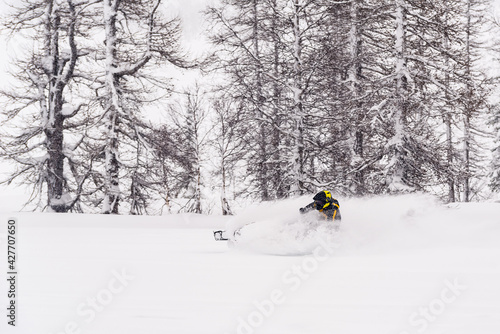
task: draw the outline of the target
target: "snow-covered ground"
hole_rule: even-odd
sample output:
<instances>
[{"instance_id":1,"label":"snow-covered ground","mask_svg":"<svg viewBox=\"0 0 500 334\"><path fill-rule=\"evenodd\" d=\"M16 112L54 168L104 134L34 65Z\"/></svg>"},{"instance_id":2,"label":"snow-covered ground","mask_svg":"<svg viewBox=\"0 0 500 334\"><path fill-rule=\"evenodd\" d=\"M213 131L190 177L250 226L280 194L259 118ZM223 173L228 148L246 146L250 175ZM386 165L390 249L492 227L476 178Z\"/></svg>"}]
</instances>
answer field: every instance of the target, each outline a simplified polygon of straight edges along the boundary
<instances>
[{"instance_id":1,"label":"snow-covered ground","mask_svg":"<svg viewBox=\"0 0 500 334\"><path fill-rule=\"evenodd\" d=\"M247 208L229 222L225 217L190 215L186 214L157 217L25 213L3 213L0 224L0 303L2 310L0 333L46 334L53 333L126 334L130 333L221 334L226 333L321 334L325 333L386 334L446 333L461 334L500 334L500 203L476 203L441 206L427 196L407 196L340 200L343 218L341 232L333 238L329 232L315 234L307 239L307 247L285 229L297 215L298 208L308 203L308 197ZM7 221L11 216L17 219L17 270L16 328L8 325L7 236ZM212 230L257 220L241 243L230 249L226 243L213 241Z\"/></svg>"}]
</instances>

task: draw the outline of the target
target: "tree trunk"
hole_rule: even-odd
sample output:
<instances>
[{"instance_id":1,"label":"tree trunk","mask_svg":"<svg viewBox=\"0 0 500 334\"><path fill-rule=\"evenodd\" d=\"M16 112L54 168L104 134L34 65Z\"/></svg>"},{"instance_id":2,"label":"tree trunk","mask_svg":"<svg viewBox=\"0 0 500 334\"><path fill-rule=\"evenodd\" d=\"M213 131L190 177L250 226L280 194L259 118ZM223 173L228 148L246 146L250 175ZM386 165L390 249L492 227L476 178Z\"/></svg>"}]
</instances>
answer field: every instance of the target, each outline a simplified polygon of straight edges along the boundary
<instances>
[{"instance_id":1,"label":"tree trunk","mask_svg":"<svg viewBox=\"0 0 500 334\"><path fill-rule=\"evenodd\" d=\"M463 150L464 167L463 186L464 190L463 199L466 203L470 201L470 193L471 157L471 124L470 120L473 112L473 105L472 101L473 97L473 92L471 68L472 66L470 41L471 37L471 0L467 0L466 15L466 43L465 47L466 51L466 71L465 75L466 85L466 95L464 116L464 135Z\"/></svg>"},{"instance_id":2,"label":"tree trunk","mask_svg":"<svg viewBox=\"0 0 500 334\"><path fill-rule=\"evenodd\" d=\"M363 103L359 100L362 94L361 90L362 70L361 59L360 59L362 48L361 32L359 26L359 0L352 0L350 10L350 51L351 65L349 69L349 79L351 86L351 95L354 101L355 106L352 112L354 115L354 133L350 133L353 139L352 156L352 167L356 168L358 164L362 162L364 153L363 144L364 134L361 125L363 116ZM364 173L361 169L354 173L354 193L359 196L364 194L365 189L364 180Z\"/></svg>"},{"instance_id":3,"label":"tree trunk","mask_svg":"<svg viewBox=\"0 0 500 334\"><path fill-rule=\"evenodd\" d=\"M448 90L450 88L450 74L452 69L450 67L450 57L446 54L445 64L444 83L446 89L444 93L445 95L444 118L444 122L446 134L446 144L445 148L446 152L446 180L448 187L448 202L452 203L456 201L455 196L454 162L453 133L452 129L453 121L453 117L450 110L451 106L450 104L451 99ZM442 43L445 51L450 50L450 37L447 29L443 32ZM449 15L447 11L444 20L445 26L448 26L449 22ZM445 1L445 5L449 5L447 1Z\"/></svg>"},{"instance_id":4,"label":"tree trunk","mask_svg":"<svg viewBox=\"0 0 500 334\"><path fill-rule=\"evenodd\" d=\"M45 118L43 119L44 125L44 132L46 136L46 147L48 155L47 166L47 173L48 203L52 211L59 212L65 212L66 210L61 200L63 194L64 184L64 178L63 131L63 120L61 115L62 105L62 88L58 85L59 63L59 41L60 19L58 11L54 8L52 0L50 1L48 11L50 16L47 20L47 40L45 44L49 47L46 52L46 60L50 60L51 66L49 75L48 90L48 102L45 106L46 110L43 111Z\"/></svg>"},{"instance_id":5,"label":"tree trunk","mask_svg":"<svg viewBox=\"0 0 500 334\"><path fill-rule=\"evenodd\" d=\"M106 135L105 160L105 186L104 201L102 209L102 213L107 214L118 214L120 197L119 178L118 142L117 125L118 127L118 114L120 110L120 91L118 79L114 70L116 67L116 23L117 9L121 0L104 0L104 16L106 39L106 73L105 77L106 93L106 114L104 120Z\"/></svg>"},{"instance_id":6,"label":"tree trunk","mask_svg":"<svg viewBox=\"0 0 500 334\"><path fill-rule=\"evenodd\" d=\"M303 8L299 0L294 0L294 9L292 21L293 26L294 46L293 55L294 59L293 70L294 68L293 87L293 112L291 116L293 127L292 170L292 183L290 191L291 195L302 195L304 187L304 132L303 117L304 113L303 106L302 49L302 33L300 27L300 14Z\"/></svg>"},{"instance_id":7,"label":"tree trunk","mask_svg":"<svg viewBox=\"0 0 500 334\"><path fill-rule=\"evenodd\" d=\"M258 126L258 180L261 199L265 201L270 199L269 188L268 166L269 162L268 160L267 129L267 125L264 120L263 103L264 98L262 93L263 85L263 79L262 66L257 62L255 63L256 83L256 96L253 102L255 105L255 110ZM260 59L259 30L259 15L258 0L253 0L253 28L252 35L254 49L253 51L256 59Z\"/></svg>"},{"instance_id":8,"label":"tree trunk","mask_svg":"<svg viewBox=\"0 0 500 334\"><path fill-rule=\"evenodd\" d=\"M281 128L281 124L280 107L279 109L281 92L280 85L276 80L273 80L273 90L272 94L273 106L273 117L272 138L273 162L273 174L272 183L277 199L285 198L286 194L284 187L284 176L282 168L282 158L281 149L282 135L279 129ZM279 33L277 30L278 24L276 15L273 15L271 19L271 25L273 49L273 76L277 78L280 76L279 71L279 54L280 50L279 41ZM272 11L277 14L278 11L276 0L272 0Z\"/></svg>"},{"instance_id":9,"label":"tree trunk","mask_svg":"<svg viewBox=\"0 0 500 334\"><path fill-rule=\"evenodd\" d=\"M455 183L453 175L453 171L454 167L453 166L454 162L453 153L452 130L452 117L449 111L446 111L445 117L446 139L446 154L447 172L448 194L448 202L452 203L456 201L455 196Z\"/></svg>"},{"instance_id":10,"label":"tree trunk","mask_svg":"<svg viewBox=\"0 0 500 334\"><path fill-rule=\"evenodd\" d=\"M221 200L222 214L225 215L231 215L233 214L231 210L227 199L226 184L226 175L225 162L223 158L222 165L222 183L221 196Z\"/></svg>"},{"instance_id":11,"label":"tree trunk","mask_svg":"<svg viewBox=\"0 0 500 334\"><path fill-rule=\"evenodd\" d=\"M72 203L65 195L66 177L64 174L64 123L65 117L62 113L63 105L63 92L69 80L73 74L76 62L77 52L76 45L74 39L75 30L74 21L76 20L74 8L72 2L68 1L69 9L73 22L69 26L67 33L68 43L70 47L70 58L60 57L59 34L61 30L61 18L58 6L54 6L54 2L52 0L47 3L44 47L45 45L45 62L44 69L48 79L48 90L47 103L44 99L41 103L42 120L44 131L46 137L45 146L48 154L46 179L47 185L48 207L55 212L67 212L70 208Z\"/></svg>"},{"instance_id":12,"label":"tree trunk","mask_svg":"<svg viewBox=\"0 0 500 334\"><path fill-rule=\"evenodd\" d=\"M395 44L396 58L396 68L395 73L396 77L395 88L395 102L394 123L394 134L390 141L389 148L391 156L392 154L388 172L388 191L396 193L402 191L407 190L407 185L405 180L406 174L404 143L405 139L407 92L407 79L406 75L407 70L406 47L406 23L405 0L396 0L396 14L395 18L396 22Z\"/></svg>"}]
</instances>

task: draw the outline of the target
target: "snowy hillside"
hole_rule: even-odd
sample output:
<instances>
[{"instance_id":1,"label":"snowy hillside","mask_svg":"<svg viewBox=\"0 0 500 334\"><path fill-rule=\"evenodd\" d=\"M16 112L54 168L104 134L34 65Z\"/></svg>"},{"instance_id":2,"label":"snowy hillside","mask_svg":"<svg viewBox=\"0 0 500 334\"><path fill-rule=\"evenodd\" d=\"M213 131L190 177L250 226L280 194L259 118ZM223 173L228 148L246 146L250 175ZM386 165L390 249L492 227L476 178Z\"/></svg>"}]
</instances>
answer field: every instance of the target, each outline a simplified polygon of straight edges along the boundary
<instances>
[{"instance_id":1,"label":"snowy hillside","mask_svg":"<svg viewBox=\"0 0 500 334\"><path fill-rule=\"evenodd\" d=\"M155 217L57 214L3 213L0 226L0 255L4 280L0 280L1 333L44 334L68 333L110 334L164 333L215 334L223 333L308 334L338 333L345 334L415 334L419 333L498 334L500 329L500 203L476 203L441 206L428 197L414 195L388 198L356 199L340 199L343 218L341 232L334 238L316 233L314 247L301 245L298 239L280 229L296 217L298 208L308 203L308 197L248 208L229 221L225 217L186 215ZM17 270L16 328L8 325L7 294L7 220L11 217L17 218ZM248 221L258 221L241 243L230 249L225 243L213 241L212 230L241 224ZM280 256L288 252L294 256Z\"/></svg>"}]
</instances>

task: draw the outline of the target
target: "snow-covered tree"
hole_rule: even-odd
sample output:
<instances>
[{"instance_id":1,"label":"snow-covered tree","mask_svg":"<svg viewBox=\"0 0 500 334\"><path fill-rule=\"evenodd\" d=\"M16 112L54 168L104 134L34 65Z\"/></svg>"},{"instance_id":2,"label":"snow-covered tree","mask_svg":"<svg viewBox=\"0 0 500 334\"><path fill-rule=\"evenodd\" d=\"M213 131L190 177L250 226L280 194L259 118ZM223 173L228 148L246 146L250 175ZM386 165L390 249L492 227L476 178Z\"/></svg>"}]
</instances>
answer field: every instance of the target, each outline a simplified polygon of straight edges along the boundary
<instances>
[{"instance_id":1,"label":"snow-covered tree","mask_svg":"<svg viewBox=\"0 0 500 334\"><path fill-rule=\"evenodd\" d=\"M459 92L461 96L459 100L459 110L461 110L463 135L462 161L460 179L463 190L462 195L462 201L469 202L477 190L473 186L473 178L479 178L485 174L482 164L483 158L481 152L484 149L479 142L478 137L485 131L481 131L479 124L484 124L484 116L489 108L488 101L491 86L486 79L486 75L478 68L482 53L482 46L479 40L484 29L482 22L484 19L484 13L486 9L485 2L481 0L463 0L463 6L464 10L462 15L463 29L463 37L464 47L461 62L462 66L458 71L462 78L462 84Z\"/></svg>"},{"instance_id":2,"label":"snow-covered tree","mask_svg":"<svg viewBox=\"0 0 500 334\"><path fill-rule=\"evenodd\" d=\"M217 58L214 64L217 68L221 67L228 75L229 81L221 89L229 92L233 99L244 108L247 120L252 131L252 140L249 169L253 179L253 187L260 198L266 200L271 198L269 162L269 137L272 131L268 121L266 106L267 94L265 87L267 82L263 59L265 51L265 47L263 39L263 15L264 1L260 0L245 1L241 0L234 1L230 0L224 0L216 7L212 7L207 10L207 17L215 23L218 28L212 31L212 41L218 49Z\"/></svg>"},{"instance_id":3,"label":"snow-covered tree","mask_svg":"<svg viewBox=\"0 0 500 334\"><path fill-rule=\"evenodd\" d=\"M188 66L182 57L178 42L180 30L178 19L166 20L160 15L160 1L139 1L129 2L117 0L103 0L103 18L105 34L104 65L104 76L102 89L97 90L103 110L102 123L103 132L102 145L102 154L104 155L103 194L102 213L118 213L120 201L129 199L133 204L132 209L138 202L134 199L138 193L145 192L148 187L147 176L148 166L141 166L141 163L148 160L143 154L149 154L149 148L147 134L153 131L151 124L142 116L141 109L147 104L153 102L163 93L154 93L154 88L159 86L164 90L168 90L168 83L164 83L153 74L150 65L156 65L161 62L178 66ZM128 187L131 191L126 191L120 184Z\"/></svg>"},{"instance_id":4,"label":"snow-covered tree","mask_svg":"<svg viewBox=\"0 0 500 334\"><path fill-rule=\"evenodd\" d=\"M254 136L250 138L249 173L252 178L252 187L263 200L299 194L311 187L312 183L306 169L305 145L311 145L310 136L316 136L310 130L319 109L314 105L322 99L312 92L318 92L316 83L320 76L319 72L323 64L321 60L329 50L320 48L322 25L326 16L326 6L312 2L300 1L266 1L257 0L250 2L224 1L220 7L210 9L209 17L216 22L220 28L213 37L213 41L219 48L217 65L221 67L230 78L227 88L246 110L247 120Z\"/></svg>"},{"instance_id":5,"label":"snow-covered tree","mask_svg":"<svg viewBox=\"0 0 500 334\"><path fill-rule=\"evenodd\" d=\"M198 86L185 92L176 103L170 103L169 111L172 121L172 125L162 127L166 138L156 143L156 148L167 160L168 176L167 185L169 190L170 200L175 199L182 201L180 211L199 213L203 213L202 200L203 177L202 170L206 157L204 150L207 145L207 132L206 125L207 107L203 99L203 93Z\"/></svg>"},{"instance_id":6,"label":"snow-covered tree","mask_svg":"<svg viewBox=\"0 0 500 334\"><path fill-rule=\"evenodd\" d=\"M458 115L455 106L457 97L457 93L453 87L457 87L457 76L453 75L459 56L456 40L460 30L460 20L456 20L456 17L460 17L459 8L457 2L453 0L443 0L438 5L442 6L438 16L437 15L440 42L434 43L440 47L441 62L434 62L440 66L436 74L436 80L441 88L442 94L438 96L436 103L442 117L445 131L445 140L443 144L444 157L443 166L443 174L448 188L447 195L448 202L455 202L456 198L458 168L456 163L458 154L455 141L456 141L455 135Z\"/></svg>"},{"instance_id":7,"label":"snow-covered tree","mask_svg":"<svg viewBox=\"0 0 500 334\"><path fill-rule=\"evenodd\" d=\"M387 9L388 5L385 1L374 2L362 0L356 0L344 3L333 4L328 8L327 27L328 33L322 39L322 48L327 51L326 56L322 63L320 74L323 78L319 85L320 91L315 93L320 97L325 95L323 123L327 124L321 151L316 156L328 156L331 161L322 158L319 165L329 166L325 172L318 168L320 183L328 187L333 187L340 192L358 195L363 195L374 191L373 175L378 169L377 163L380 159L380 137L376 135L375 120L378 111L377 107L386 93L386 87L381 84L390 54L387 45L390 15ZM319 100L315 105L321 105Z\"/></svg>"},{"instance_id":8,"label":"snow-covered tree","mask_svg":"<svg viewBox=\"0 0 500 334\"><path fill-rule=\"evenodd\" d=\"M82 87L80 83L87 77L79 66L80 60L90 51L80 43L85 33L89 31L89 12L93 10L92 2L83 2L47 0L43 2L27 0L16 3L13 14L2 19L3 29L7 30L15 40L27 36L25 41L33 46L24 59L18 59L18 68L13 74L17 86L10 90L2 92L8 102L5 108L3 124L7 130L2 134L2 157L15 164L17 168L8 179L9 183L18 179L34 188L34 194L46 195L48 199L37 205L55 212L66 212L75 208L78 204L84 183L88 175L88 170L82 170L82 165L75 153L83 139L83 135L75 131L84 121L76 117L85 106L85 101L79 98L75 91ZM68 135L73 135L74 142L68 141Z\"/></svg>"},{"instance_id":9,"label":"snow-covered tree","mask_svg":"<svg viewBox=\"0 0 500 334\"><path fill-rule=\"evenodd\" d=\"M379 116L379 135L386 140L383 149L383 177L380 191L385 191L393 193L422 190L428 185L432 183L433 173L439 169L436 137L433 128L431 109L433 109L432 83L431 67L427 65L432 62L432 34L432 10L429 3L401 0L395 0L389 8L393 11L394 23L392 33L394 43L389 47L392 63L391 70L384 79L389 90L385 92L384 105Z\"/></svg>"},{"instance_id":10,"label":"snow-covered tree","mask_svg":"<svg viewBox=\"0 0 500 334\"><path fill-rule=\"evenodd\" d=\"M495 193L500 193L500 109L496 108L494 114L492 118L492 122L494 125L495 136L494 143L493 153L493 157L491 165L491 176L489 185L492 191L497 192Z\"/></svg>"},{"instance_id":11,"label":"snow-covered tree","mask_svg":"<svg viewBox=\"0 0 500 334\"><path fill-rule=\"evenodd\" d=\"M217 161L215 161L216 169L215 174L220 180L219 184L221 189L221 207L223 215L231 215L232 211L229 204L228 191L230 184L235 190L238 185L232 184L242 166L238 166L238 162L242 161L245 154L247 145L245 139L241 134L244 133L243 129L244 125L242 119L241 107L229 99L225 99L224 96L219 96L212 102L212 108L214 115L214 125L211 134L215 137L211 139L211 144L215 149Z\"/></svg>"}]
</instances>

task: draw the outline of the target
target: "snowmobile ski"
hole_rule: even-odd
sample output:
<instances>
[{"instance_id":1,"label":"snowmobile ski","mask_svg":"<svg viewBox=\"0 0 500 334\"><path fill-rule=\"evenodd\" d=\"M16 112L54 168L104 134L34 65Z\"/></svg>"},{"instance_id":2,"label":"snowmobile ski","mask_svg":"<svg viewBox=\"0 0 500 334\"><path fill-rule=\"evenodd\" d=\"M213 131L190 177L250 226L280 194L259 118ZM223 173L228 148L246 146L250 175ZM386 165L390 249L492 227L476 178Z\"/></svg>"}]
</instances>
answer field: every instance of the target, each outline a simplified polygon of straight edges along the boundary
<instances>
[{"instance_id":1,"label":"snowmobile ski","mask_svg":"<svg viewBox=\"0 0 500 334\"><path fill-rule=\"evenodd\" d=\"M232 238L230 238L227 234L229 233L225 230L221 230L213 231L214 235L214 239L217 241L226 241L231 240L235 241L237 238L241 236L241 229L249 225L245 225L241 227L240 227L233 232ZM251 225L253 223L252 221Z\"/></svg>"},{"instance_id":2,"label":"snowmobile ski","mask_svg":"<svg viewBox=\"0 0 500 334\"><path fill-rule=\"evenodd\" d=\"M217 241L225 241L230 240L226 237L225 232L227 232L223 230L213 231L214 235L214 239Z\"/></svg>"}]
</instances>

